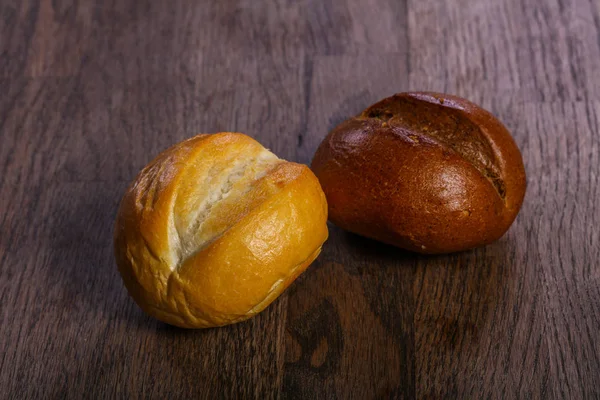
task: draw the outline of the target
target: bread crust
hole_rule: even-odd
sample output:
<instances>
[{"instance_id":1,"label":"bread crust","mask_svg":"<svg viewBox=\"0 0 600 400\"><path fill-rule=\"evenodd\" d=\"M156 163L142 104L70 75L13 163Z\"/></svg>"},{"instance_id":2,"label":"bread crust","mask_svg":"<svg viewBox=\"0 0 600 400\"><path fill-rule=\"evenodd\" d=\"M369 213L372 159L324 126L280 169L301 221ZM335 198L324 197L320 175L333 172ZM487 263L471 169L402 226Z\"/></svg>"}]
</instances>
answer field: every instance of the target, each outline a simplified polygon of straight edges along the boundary
<instances>
[{"instance_id":1,"label":"bread crust","mask_svg":"<svg viewBox=\"0 0 600 400\"><path fill-rule=\"evenodd\" d=\"M326 201L317 179L307 166L280 160L253 139L243 134L227 132L209 135L199 135L173 146L159 155L140 172L123 197L115 224L115 254L120 273L130 294L145 312L169 324L187 328L201 328L226 325L247 319L263 310L317 257L328 235Z\"/></svg>"},{"instance_id":2,"label":"bread crust","mask_svg":"<svg viewBox=\"0 0 600 400\"><path fill-rule=\"evenodd\" d=\"M465 99L445 94L420 92L396 94L369 107L356 117L346 120L331 131L318 148L311 166L320 181L328 201L330 221L347 230L409 250L422 253L444 253L464 250L488 244L500 238L512 224L523 202L526 186L526 176L520 152L508 131L492 114Z\"/></svg>"}]
</instances>

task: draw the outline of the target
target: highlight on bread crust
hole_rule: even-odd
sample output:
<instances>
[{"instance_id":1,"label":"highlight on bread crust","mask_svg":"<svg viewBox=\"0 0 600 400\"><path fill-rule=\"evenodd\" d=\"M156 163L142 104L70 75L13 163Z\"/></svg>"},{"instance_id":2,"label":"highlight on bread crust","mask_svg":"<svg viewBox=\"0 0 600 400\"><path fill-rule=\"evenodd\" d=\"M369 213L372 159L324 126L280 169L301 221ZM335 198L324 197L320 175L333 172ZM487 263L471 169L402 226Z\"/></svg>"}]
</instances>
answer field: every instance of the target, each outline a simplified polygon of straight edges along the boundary
<instances>
[{"instance_id":1,"label":"highlight on bread crust","mask_svg":"<svg viewBox=\"0 0 600 400\"><path fill-rule=\"evenodd\" d=\"M174 325L191 328L219 326L244 320L263 310L317 257L327 236L327 207L325 197L316 178L308 167L280 159L250 137L237 133L220 133L209 135L199 135L178 144L160 154L142 170L128 189L120 205L115 228L115 253L120 273L129 292L142 309L157 318Z\"/></svg>"},{"instance_id":2,"label":"highlight on bread crust","mask_svg":"<svg viewBox=\"0 0 600 400\"><path fill-rule=\"evenodd\" d=\"M433 93L401 93L385 99L369 107L356 117L346 120L332 130L319 146L312 163L312 168L319 179L327 198L330 220L344 229L409 250L424 253L441 253L465 250L490 243L503 235L514 221L523 201L526 185L525 172L520 152L506 128L491 114L473 103L455 96Z\"/></svg>"}]
</instances>

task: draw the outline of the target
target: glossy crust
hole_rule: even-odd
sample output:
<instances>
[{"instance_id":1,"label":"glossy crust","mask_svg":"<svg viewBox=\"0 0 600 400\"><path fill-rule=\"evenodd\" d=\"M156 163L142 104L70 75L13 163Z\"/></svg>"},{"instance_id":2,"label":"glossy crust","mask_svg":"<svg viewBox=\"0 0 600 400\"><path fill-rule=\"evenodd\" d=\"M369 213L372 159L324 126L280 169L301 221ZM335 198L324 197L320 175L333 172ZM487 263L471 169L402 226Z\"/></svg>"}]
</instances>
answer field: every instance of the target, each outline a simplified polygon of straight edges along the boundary
<instances>
[{"instance_id":1,"label":"glossy crust","mask_svg":"<svg viewBox=\"0 0 600 400\"><path fill-rule=\"evenodd\" d=\"M125 194L120 206L115 227L115 254L120 273L130 294L145 312L167 323L186 328L201 328L225 325L244 320L262 311L317 257L327 236L327 207L325 197L316 178L307 166L281 160L245 134L220 133L211 135L199 135L176 145L162 153L140 172Z\"/></svg>"},{"instance_id":2,"label":"glossy crust","mask_svg":"<svg viewBox=\"0 0 600 400\"><path fill-rule=\"evenodd\" d=\"M460 251L487 244L500 238L512 224L522 204L526 187L525 172L520 152L508 131L493 115L467 100L450 95L431 93L401 93L385 99L369 107L358 116L345 121L331 131L317 151L311 166L320 181L328 201L330 220L344 229L409 250L424 253L442 253Z\"/></svg>"}]
</instances>

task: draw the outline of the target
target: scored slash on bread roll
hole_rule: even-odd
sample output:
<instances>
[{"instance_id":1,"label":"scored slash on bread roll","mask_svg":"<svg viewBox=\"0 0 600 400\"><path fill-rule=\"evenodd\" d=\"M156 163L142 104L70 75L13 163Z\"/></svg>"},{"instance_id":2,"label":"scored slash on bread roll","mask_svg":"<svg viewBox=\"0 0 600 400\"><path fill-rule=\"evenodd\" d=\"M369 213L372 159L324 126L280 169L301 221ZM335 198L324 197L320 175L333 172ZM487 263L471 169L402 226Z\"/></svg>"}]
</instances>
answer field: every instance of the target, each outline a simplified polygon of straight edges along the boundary
<instances>
[{"instance_id":1,"label":"scored slash on bread roll","mask_svg":"<svg viewBox=\"0 0 600 400\"><path fill-rule=\"evenodd\" d=\"M125 194L120 206L115 227L115 251L118 267L128 291L145 312L165 322L186 328L199 328L224 325L244 320L263 310L317 257L327 236L327 203L317 179L307 166L281 160L250 137L235 132L195 136L164 151L142 170Z\"/></svg>"}]
</instances>

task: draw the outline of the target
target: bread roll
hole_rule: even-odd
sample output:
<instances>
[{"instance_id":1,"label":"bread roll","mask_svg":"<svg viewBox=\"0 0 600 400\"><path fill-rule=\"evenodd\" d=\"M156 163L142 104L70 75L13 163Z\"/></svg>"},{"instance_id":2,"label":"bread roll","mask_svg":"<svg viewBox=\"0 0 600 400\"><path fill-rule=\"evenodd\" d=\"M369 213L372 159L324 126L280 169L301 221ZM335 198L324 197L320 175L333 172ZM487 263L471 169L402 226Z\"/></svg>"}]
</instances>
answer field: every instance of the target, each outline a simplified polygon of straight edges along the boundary
<instances>
[{"instance_id":1,"label":"bread roll","mask_svg":"<svg viewBox=\"0 0 600 400\"><path fill-rule=\"evenodd\" d=\"M311 166L320 181L328 201L330 221L352 232L420 253L442 253L460 251L487 244L499 238L506 232L518 213L525 195L526 179L521 154L506 128L491 114L469 101L453 96L431 93L402 93L383 100L369 107L358 116L345 121L331 131L319 147Z\"/></svg>"},{"instance_id":2,"label":"bread roll","mask_svg":"<svg viewBox=\"0 0 600 400\"><path fill-rule=\"evenodd\" d=\"M173 146L159 155L140 172L126 192L119 208L115 229L115 251L118 267L129 293L145 312L169 324L189 328L200 328L220 326L244 320L260 312L281 294L308 266L318 255L328 235L326 201L317 179L307 166L281 160L250 137L236 133L220 133L209 135L199 135Z\"/></svg>"}]
</instances>

